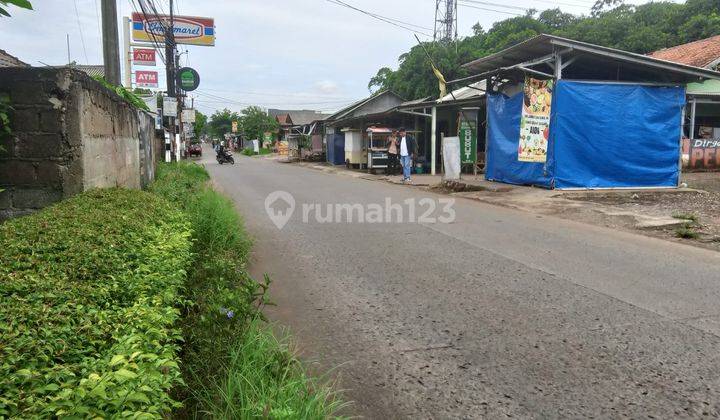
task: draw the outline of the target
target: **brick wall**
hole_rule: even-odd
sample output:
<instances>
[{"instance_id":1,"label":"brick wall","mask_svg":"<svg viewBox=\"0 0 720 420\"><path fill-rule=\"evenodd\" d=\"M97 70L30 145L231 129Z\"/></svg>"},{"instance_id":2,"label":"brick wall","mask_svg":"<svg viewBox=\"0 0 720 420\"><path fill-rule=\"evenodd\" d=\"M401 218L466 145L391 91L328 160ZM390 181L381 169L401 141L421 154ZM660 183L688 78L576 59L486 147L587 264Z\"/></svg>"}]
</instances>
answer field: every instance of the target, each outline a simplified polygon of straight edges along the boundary
<instances>
[{"instance_id":1,"label":"brick wall","mask_svg":"<svg viewBox=\"0 0 720 420\"><path fill-rule=\"evenodd\" d=\"M26 214L88 189L118 186L136 188L141 187L140 133L144 120L152 117L135 109L118 96L83 73L71 69L31 68L0 68L0 95L8 95L14 111L11 116L13 134L11 138L1 140L4 150L0 152L0 194L0 219Z\"/></svg>"}]
</instances>

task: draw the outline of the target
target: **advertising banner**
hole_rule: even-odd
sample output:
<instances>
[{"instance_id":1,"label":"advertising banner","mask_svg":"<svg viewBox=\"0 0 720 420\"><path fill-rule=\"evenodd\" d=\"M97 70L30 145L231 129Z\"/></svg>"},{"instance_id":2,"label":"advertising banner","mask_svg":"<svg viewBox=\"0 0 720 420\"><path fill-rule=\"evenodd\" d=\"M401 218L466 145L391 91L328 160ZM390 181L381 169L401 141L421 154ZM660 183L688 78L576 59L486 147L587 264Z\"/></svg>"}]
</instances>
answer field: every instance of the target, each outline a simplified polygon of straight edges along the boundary
<instances>
[{"instance_id":1,"label":"advertising banner","mask_svg":"<svg viewBox=\"0 0 720 420\"><path fill-rule=\"evenodd\" d=\"M263 141L264 147L268 147L268 145L272 144L273 140L273 133L271 132L264 132L263 137Z\"/></svg>"},{"instance_id":2,"label":"advertising banner","mask_svg":"<svg viewBox=\"0 0 720 420\"><path fill-rule=\"evenodd\" d=\"M136 70L135 73L135 81L137 87L143 87L158 88L158 71L152 71Z\"/></svg>"},{"instance_id":3,"label":"advertising banner","mask_svg":"<svg viewBox=\"0 0 720 420\"><path fill-rule=\"evenodd\" d=\"M196 119L196 116L195 109L184 109L182 112L182 118L183 122L190 123L195 123Z\"/></svg>"},{"instance_id":4,"label":"advertising banner","mask_svg":"<svg viewBox=\"0 0 720 420\"><path fill-rule=\"evenodd\" d=\"M238 129L238 122L236 121L232 121L231 124L231 129L232 133L237 133Z\"/></svg>"},{"instance_id":5,"label":"advertising banner","mask_svg":"<svg viewBox=\"0 0 720 420\"><path fill-rule=\"evenodd\" d=\"M525 162L546 162L550 122L550 111L552 100L553 80L542 80L526 77L523 92L523 104L520 125L520 136L518 150L518 161Z\"/></svg>"},{"instance_id":6,"label":"advertising banner","mask_svg":"<svg viewBox=\"0 0 720 420\"><path fill-rule=\"evenodd\" d=\"M472 164L477 162L477 108L470 108L468 109L462 109L459 116L460 121L459 126L460 150L460 158L461 164Z\"/></svg>"},{"instance_id":7,"label":"advertising banner","mask_svg":"<svg viewBox=\"0 0 720 420\"><path fill-rule=\"evenodd\" d=\"M132 54L133 54L132 61L133 65L148 66L156 66L156 50L148 48L134 48Z\"/></svg>"},{"instance_id":8,"label":"advertising banner","mask_svg":"<svg viewBox=\"0 0 720 420\"><path fill-rule=\"evenodd\" d=\"M214 46L215 42L214 19L210 18L187 16L173 16L173 32L176 44L180 44L206 46ZM146 17L140 13L132 13L132 37L134 41L147 42L154 42L165 43L165 29L170 23L170 17L167 15L154 15Z\"/></svg>"},{"instance_id":9,"label":"advertising banner","mask_svg":"<svg viewBox=\"0 0 720 420\"><path fill-rule=\"evenodd\" d=\"M687 170L708 171L720 171L720 128L704 127L699 127L699 139L683 139L683 165Z\"/></svg>"},{"instance_id":10,"label":"advertising banner","mask_svg":"<svg viewBox=\"0 0 720 420\"><path fill-rule=\"evenodd\" d=\"M164 116L169 117L177 117L177 111L178 103L176 98L170 97L163 97L163 110L162 112Z\"/></svg>"}]
</instances>

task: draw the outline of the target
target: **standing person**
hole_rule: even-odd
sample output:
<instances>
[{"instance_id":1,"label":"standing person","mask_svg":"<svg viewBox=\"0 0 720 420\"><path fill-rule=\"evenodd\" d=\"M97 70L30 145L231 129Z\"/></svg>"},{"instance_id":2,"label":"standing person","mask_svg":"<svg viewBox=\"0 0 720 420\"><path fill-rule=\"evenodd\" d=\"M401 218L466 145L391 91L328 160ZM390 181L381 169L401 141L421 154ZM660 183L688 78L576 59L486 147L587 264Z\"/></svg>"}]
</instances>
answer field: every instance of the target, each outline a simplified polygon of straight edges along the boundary
<instances>
[{"instance_id":1,"label":"standing person","mask_svg":"<svg viewBox=\"0 0 720 420\"><path fill-rule=\"evenodd\" d=\"M415 158L417 150L417 145L413 136L406 134L405 128L400 128L399 130L400 142L400 161L403 171L403 182L411 183L411 178L410 176L412 167L412 162Z\"/></svg>"},{"instance_id":2,"label":"standing person","mask_svg":"<svg viewBox=\"0 0 720 420\"><path fill-rule=\"evenodd\" d=\"M388 167L387 173L390 175L396 175L397 170L399 165L398 154L398 143L397 130L393 130L391 135L388 138L386 145L388 149Z\"/></svg>"}]
</instances>

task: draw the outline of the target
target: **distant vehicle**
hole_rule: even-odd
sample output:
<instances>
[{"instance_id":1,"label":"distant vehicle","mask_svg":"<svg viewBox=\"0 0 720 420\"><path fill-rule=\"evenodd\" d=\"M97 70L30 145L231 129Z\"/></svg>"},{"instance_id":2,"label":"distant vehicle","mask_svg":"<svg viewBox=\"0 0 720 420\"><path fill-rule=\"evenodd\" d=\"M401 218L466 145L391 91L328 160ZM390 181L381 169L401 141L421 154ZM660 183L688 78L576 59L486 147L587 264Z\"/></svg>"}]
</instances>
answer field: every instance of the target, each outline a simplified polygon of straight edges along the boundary
<instances>
[{"instance_id":1,"label":"distant vehicle","mask_svg":"<svg viewBox=\"0 0 720 420\"><path fill-rule=\"evenodd\" d=\"M195 144L191 144L188 148L188 156L196 156L198 157L202 156L202 148L201 144L197 143L193 143Z\"/></svg>"},{"instance_id":2,"label":"distant vehicle","mask_svg":"<svg viewBox=\"0 0 720 420\"><path fill-rule=\"evenodd\" d=\"M227 163L234 164L234 159L229 151L225 150L224 151L217 153L216 158L219 164L222 165L223 163Z\"/></svg>"}]
</instances>

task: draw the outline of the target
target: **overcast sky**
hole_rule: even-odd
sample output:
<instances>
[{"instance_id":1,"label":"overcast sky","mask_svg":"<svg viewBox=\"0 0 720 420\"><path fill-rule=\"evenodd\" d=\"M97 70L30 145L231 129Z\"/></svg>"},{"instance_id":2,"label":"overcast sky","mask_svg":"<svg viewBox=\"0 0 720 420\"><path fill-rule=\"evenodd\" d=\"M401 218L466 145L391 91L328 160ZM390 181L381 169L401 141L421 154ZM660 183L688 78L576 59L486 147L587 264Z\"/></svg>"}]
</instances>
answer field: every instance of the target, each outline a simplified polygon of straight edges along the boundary
<instances>
[{"instance_id":1,"label":"overcast sky","mask_svg":"<svg viewBox=\"0 0 720 420\"><path fill-rule=\"evenodd\" d=\"M275 108L334 110L368 95L367 83L381 66L397 67L397 58L416 42L411 32L325 0L176 0L180 14L215 18L216 47L187 46L188 54L182 56L181 64L196 68L201 76L200 88L194 92L196 107L207 114L224 106L238 111L250 103ZM0 48L35 66L66 64L67 60L66 34L70 35L70 58L78 63L102 64L100 35L99 0L33 0L35 11L11 10L13 17L0 19ZM545 9L559 7L564 11L579 14L588 12L593 0L493 0L472 3L462 0L465 4L497 11L460 6L458 30L460 36L472 34L471 26L478 22L487 29L495 22L522 12L518 9L481 4L489 2L519 8ZM372 13L416 25L415 29L432 35L435 0L343 0L348 4ZM133 9L130 0L118 0L119 16L129 16ZM167 12L169 0L156 0ZM161 75L160 86L164 86L163 67L157 67Z\"/></svg>"}]
</instances>

